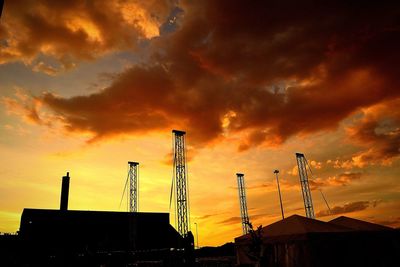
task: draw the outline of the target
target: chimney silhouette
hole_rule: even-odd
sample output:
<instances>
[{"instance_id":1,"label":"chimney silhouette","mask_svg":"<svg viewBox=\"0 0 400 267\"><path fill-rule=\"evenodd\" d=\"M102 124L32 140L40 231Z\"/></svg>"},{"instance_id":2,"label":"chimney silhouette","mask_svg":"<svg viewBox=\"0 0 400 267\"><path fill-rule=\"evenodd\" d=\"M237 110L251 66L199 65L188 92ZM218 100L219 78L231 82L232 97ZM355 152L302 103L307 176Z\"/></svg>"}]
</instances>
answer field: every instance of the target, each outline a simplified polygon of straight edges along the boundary
<instances>
[{"instance_id":1,"label":"chimney silhouette","mask_svg":"<svg viewBox=\"0 0 400 267\"><path fill-rule=\"evenodd\" d=\"M60 206L60 210L64 211L68 210L68 205L69 189L69 185L70 181L69 172L67 172L67 175L62 177L62 182L61 197Z\"/></svg>"}]
</instances>

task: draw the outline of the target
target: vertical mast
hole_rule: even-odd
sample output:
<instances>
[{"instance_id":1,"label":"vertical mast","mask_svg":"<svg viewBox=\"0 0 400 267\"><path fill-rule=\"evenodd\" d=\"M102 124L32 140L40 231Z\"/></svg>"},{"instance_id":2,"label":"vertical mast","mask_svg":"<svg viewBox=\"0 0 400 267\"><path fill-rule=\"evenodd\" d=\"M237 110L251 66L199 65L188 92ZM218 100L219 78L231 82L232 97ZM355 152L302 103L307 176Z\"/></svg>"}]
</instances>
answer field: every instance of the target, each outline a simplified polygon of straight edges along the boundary
<instances>
[{"instance_id":1,"label":"vertical mast","mask_svg":"<svg viewBox=\"0 0 400 267\"><path fill-rule=\"evenodd\" d=\"M173 165L174 177L176 188L176 207L177 225L178 231L183 237L187 236L190 226L189 218L190 218L189 212L188 193L188 184L186 155L185 132L177 130L173 130L172 132L174 136L173 149Z\"/></svg>"},{"instance_id":2,"label":"vertical mast","mask_svg":"<svg viewBox=\"0 0 400 267\"><path fill-rule=\"evenodd\" d=\"M312 199L311 195L311 191L309 186L307 170L307 161L303 153L296 153L296 157L301 186L302 193L306 215L307 218L310 218L315 219L315 218Z\"/></svg>"},{"instance_id":3,"label":"vertical mast","mask_svg":"<svg viewBox=\"0 0 400 267\"><path fill-rule=\"evenodd\" d=\"M250 229L249 224L249 218L248 214L246 197L244 179L244 174L240 173L236 173L237 177L239 196L239 200L241 216L243 234L248 234Z\"/></svg>"},{"instance_id":4,"label":"vertical mast","mask_svg":"<svg viewBox=\"0 0 400 267\"><path fill-rule=\"evenodd\" d=\"M128 173L130 184L130 188L129 193L130 197L129 202L129 211L132 212L138 212L138 199L139 201L138 194L138 179L139 163L137 162L132 162L128 161L129 167L129 173Z\"/></svg>"}]
</instances>

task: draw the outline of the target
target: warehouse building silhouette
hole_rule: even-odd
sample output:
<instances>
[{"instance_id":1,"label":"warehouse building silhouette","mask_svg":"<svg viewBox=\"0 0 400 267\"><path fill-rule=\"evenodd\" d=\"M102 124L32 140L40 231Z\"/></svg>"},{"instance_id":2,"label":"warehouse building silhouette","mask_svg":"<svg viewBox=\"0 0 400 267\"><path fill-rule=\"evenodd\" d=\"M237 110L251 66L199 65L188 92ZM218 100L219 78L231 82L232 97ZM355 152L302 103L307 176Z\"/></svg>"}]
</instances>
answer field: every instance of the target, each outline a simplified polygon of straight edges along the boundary
<instances>
[{"instance_id":1,"label":"warehouse building silhouette","mask_svg":"<svg viewBox=\"0 0 400 267\"><path fill-rule=\"evenodd\" d=\"M180 251L192 244L187 244L187 240L181 236L169 222L169 213L139 212L88 211L76 210L68 210L69 174L63 177L62 184L60 210L24 208L21 218L19 236L19 243L21 248L19 254L23 259L18 263L44 263L55 264L59 263L68 264L85 264L85 257L90 263L95 258L101 261L108 257L112 262L122 256L124 261L143 259L155 259L164 260L171 257L171 251ZM185 256L180 252L177 258Z\"/></svg>"}]
</instances>

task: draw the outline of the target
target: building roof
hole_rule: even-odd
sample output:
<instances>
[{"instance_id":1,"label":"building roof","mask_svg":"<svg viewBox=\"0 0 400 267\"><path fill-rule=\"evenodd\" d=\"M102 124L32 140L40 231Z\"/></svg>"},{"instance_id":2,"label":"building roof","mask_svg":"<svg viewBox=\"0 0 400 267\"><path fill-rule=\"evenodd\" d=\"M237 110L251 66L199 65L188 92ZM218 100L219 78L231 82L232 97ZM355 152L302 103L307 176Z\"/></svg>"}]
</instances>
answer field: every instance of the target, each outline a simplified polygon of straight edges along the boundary
<instances>
[{"instance_id":1,"label":"building roof","mask_svg":"<svg viewBox=\"0 0 400 267\"><path fill-rule=\"evenodd\" d=\"M290 238L303 239L307 234L316 233L329 233L346 232L351 231L349 228L321 221L314 219L307 218L299 215L294 215L266 226L262 228L261 233L263 240L284 238L285 239ZM235 242L239 241L243 241L251 238L250 234L241 236L235 239Z\"/></svg>"},{"instance_id":2,"label":"building roof","mask_svg":"<svg viewBox=\"0 0 400 267\"><path fill-rule=\"evenodd\" d=\"M337 225L332 224L314 219L307 218L299 215L292 215L292 216L271 224L262 228L261 235L262 235L262 239L266 241L270 240L274 240L282 238L287 239L299 239L299 238L303 239L306 235L314 233L329 233L346 232L351 231L349 228ZM241 236L235 239L235 242L239 242L247 240L251 238L250 234Z\"/></svg>"},{"instance_id":3,"label":"building roof","mask_svg":"<svg viewBox=\"0 0 400 267\"><path fill-rule=\"evenodd\" d=\"M348 231L347 229L341 226L334 225L321 221L314 219L307 218L299 215L292 215L292 216L264 227L263 231L266 236L277 236L297 234L317 233L326 232L339 232Z\"/></svg>"},{"instance_id":4,"label":"building roof","mask_svg":"<svg viewBox=\"0 0 400 267\"><path fill-rule=\"evenodd\" d=\"M87 211L69 210L24 209L21 218L20 235L24 240L28 240L33 244L39 244L46 247L50 246L62 248L66 247L79 249L92 246L94 250L119 250L128 248L133 250L146 249L155 249L177 247L181 238L179 234L169 223L169 213L133 212Z\"/></svg>"},{"instance_id":5,"label":"building roof","mask_svg":"<svg viewBox=\"0 0 400 267\"><path fill-rule=\"evenodd\" d=\"M344 216L340 216L340 217L334 219L328 222L332 224L349 228L353 230L362 231L388 231L393 230L393 228L381 225L368 222Z\"/></svg>"},{"instance_id":6,"label":"building roof","mask_svg":"<svg viewBox=\"0 0 400 267\"><path fill-rule=\"evenodd\" d=\"M341 233L359 231L391 231L393 228L364 221L343 216L339 217L328 222L325 222L314 219L307 218L299 215L293 215L289 217L266 226L261 229L261 234L263 242L273 242L281 240L297 240L306 239L310 234ZM235 243L246 242L251 239L251 234L248 234L235 238Z\"/></svg>"},{"instance_id":7,"label":"building roof","mask_svg":"<svg viewBox=\"0 0 400 267\"><path fill-rule=\"evenodd\" d=\"M155 212L131 212L109 211L104 211L82 210L72 210L46 209L24 208L22 215L44 215L67 214L70 216L159 216L164 219L169 217L169 213Z\"/></svg>"}]
</instances>

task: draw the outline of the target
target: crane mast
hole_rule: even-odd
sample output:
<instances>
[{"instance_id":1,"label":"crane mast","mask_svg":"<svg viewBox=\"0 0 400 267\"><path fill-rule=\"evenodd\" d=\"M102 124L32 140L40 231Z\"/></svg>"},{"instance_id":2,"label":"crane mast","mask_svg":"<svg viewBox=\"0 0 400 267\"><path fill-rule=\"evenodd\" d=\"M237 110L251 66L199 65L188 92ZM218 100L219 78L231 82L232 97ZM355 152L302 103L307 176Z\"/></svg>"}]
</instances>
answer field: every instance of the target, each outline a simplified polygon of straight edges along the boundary
<instances>
[{"instance_id":1,"label":"crane mast","mask_svg":"<svg viewBox=\"0 0 400 267\"><path fill-rule=\"evenodd\" d=\"M241 215L242 225L243 234L245 234L249 233L250 227L249 223L249 219L247 207L246 194L245 189L244 178L244 174L240 173L237 173L237 178L239 197L240 211Z\"/></svg>"},{"instance_id":2,"label":"crane mast","mask_svg":"<svg viewBox=\"0 0 400 267\"><path fill-rule=\"evenodd\" d=\"M298 171L300 179L301 188L304 204L305 209L306 217L309 218L315 219L314 211L311 193L308 180L307 168L308 164L304 154L300 153L296 153L296 158L298 167Z\"/></svg>"},{"instance_id":3,"label":"crane mast","mask_svg":"<svg viewBox=\"0 0 400 267\"><path fill-rule=\"evenodd\" d=\"M175 213L177 217L177 229L181 236L186 237L190 229L189 213L188 188L187 166L186 157L186 151L185 136L186 132L177 130L173 130L172 132L174 136L173 143L173 178L175 182L176 188L175 194L176 198Z\"/></svg>"},{"instance_id":4,"label":"crane mast","mask_svg":"<svg viewBox=\"0 0 400 267\"><path fill-rule=\"evenodd\" d=\"M138 181L139 163L137 162L133 162L129 161L128 163L129 167L128 175L130 184L129 193L130 198L129 199L129 211L132 212L138 212L138 195L139 197L138 188Z\"/></svg>"}]
</instances>

